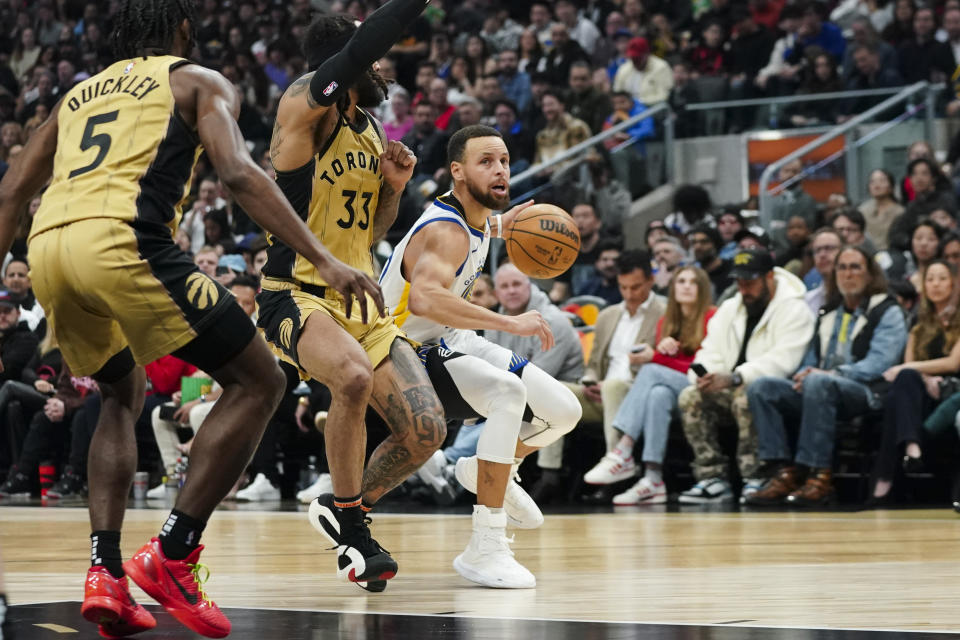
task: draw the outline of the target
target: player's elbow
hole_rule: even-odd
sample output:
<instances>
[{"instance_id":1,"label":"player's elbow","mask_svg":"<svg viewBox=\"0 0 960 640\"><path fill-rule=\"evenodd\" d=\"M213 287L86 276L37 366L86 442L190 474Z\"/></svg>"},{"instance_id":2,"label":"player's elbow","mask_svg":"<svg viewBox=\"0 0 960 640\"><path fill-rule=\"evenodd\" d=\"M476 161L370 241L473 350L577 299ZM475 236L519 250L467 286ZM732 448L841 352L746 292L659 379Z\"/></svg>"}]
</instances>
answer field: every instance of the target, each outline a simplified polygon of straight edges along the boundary
<instances>
[{"instance_id":1,"label":"player's elbow","mask_svg":"<svg viewBox=\"0 0 960 640\"><path fill-rule=\"evenodd\" d=\"M262 172L251 162L244 158L236 158L228 161L216 167L220 179L227 188L234 194L253 190L256 182L257 178L263 176Z\"/></svg>"},{"instance_id":2,"label":"player's elbow","mask_svg":"<svg viewBox=\"0 0 960 640\"><path fill-rule=\"evenodd\" d=\"M431 303L431 298L428 287L412 285L410 289L408 300L408 307L411 313L417 316L427 316Z\"/></svg>"}]
</instances>

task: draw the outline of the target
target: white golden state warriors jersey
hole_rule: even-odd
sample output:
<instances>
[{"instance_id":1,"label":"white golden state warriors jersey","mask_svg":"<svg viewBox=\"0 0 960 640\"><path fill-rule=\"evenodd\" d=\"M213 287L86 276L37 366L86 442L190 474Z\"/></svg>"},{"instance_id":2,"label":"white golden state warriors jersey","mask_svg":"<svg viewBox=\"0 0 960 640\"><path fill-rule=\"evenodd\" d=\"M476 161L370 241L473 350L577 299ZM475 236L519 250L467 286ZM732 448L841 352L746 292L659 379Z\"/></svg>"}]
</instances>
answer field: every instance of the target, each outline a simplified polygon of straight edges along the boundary
<instances>
[{"instance_id":1,"label":"white golden state warriors jersey","mask_svg":"<svg viewBox=\"0 0 960 640\"><path fill-rule=\"evenodd\" d=\"M460 225L470 239L470 251L456 273L456 277L450 288L453 293L468 300L474 283L481 271L488 255L490 236L489 222L485 222L482 230L468 224L463 208L451 191L435 199L395 248L384 268L379 279L386 306L396 323L410 339L423 343L439 343L441 339L452 335L455 330L411 313L408 307L410 284L405 278L402 268L404 253L412 237L429 224L439 221L453 222Z\"/></svg>"}]
</instances>

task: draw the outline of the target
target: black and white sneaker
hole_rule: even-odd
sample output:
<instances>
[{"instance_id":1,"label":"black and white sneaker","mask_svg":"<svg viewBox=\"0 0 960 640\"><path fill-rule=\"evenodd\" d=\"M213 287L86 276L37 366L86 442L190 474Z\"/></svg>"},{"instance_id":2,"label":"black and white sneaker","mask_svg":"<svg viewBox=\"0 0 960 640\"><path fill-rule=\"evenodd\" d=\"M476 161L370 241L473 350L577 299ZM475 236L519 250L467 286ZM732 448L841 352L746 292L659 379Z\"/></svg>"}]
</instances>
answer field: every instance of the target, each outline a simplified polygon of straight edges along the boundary
<instances>
[{"instance_id":1,"label":"black and white sneaker","mask_svg":"<svg viewBox=\"0 0 960 640\"><path fill-rule=\"evenodd\" d=\"M362 588L372 592L382 592L386 587L386 581L395 576L399 567L387 550L383 549L371 536L369 528L370 518L365 518L349 532L344 531L338 519L333 494L323 494L310 503L309 514L311 525L331 543L338 554L338 577L355 583Z\"/></svg>"},{"instance_id":2,"label":"black and white sneaker","mask_svg":"<svg viewBox=\"0 0 960 640\"><path fill-rule=\"evenodd\" d=\"M64 469L63 473L60 479L54 487L48 490L47 497L52 498L59 498L78 497L82 495L83 489L83 480L80 475L76 473L72 467L68 465Z\"/></svg>"},{"instance_id":3,"label":"black and white sneaker","mask_svg":"<svg viewBox=\"0 0 960 640\"><path fill-rule=\"evenodd\" d=\"M0 498L13 497L29 497L32 492L32 483L29 477L20 471L15 464L10 470L9 474L6 480L0 487Z\"/></svg>"},{"instance_id":4,"label":"black and white sneaker","mask_svg":"<svg viewBox=\"0 0 960 640\"><path fill-rule=\"evenodd\" d=\"M723 502L733 500L733 493L730 484L725 480L721 478L711 478L701 480L688 490L681 493L678 500L682 504L701 504Z\"/></svg>"}]
</instances>

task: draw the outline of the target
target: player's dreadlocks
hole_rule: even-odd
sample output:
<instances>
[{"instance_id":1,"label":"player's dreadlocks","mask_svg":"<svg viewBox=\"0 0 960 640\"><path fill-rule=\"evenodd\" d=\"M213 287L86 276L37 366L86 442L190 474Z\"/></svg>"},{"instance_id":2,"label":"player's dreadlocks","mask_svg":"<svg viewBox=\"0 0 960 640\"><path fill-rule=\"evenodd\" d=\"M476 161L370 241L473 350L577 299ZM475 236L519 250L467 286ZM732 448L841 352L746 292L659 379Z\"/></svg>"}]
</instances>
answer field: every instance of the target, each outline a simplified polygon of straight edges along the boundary
<instances>
[{"instance_id":1,"label":"player's dreadlocks","mask_svg":"<svg viewBox=\"0 0 960 640\"><path fill-rule=\"evenodd\" d=\"M196 13L194 0L122 0L115 22L115 27L111 36L111 40L115 56L119 59L123 59L146 56L150 53L169 53L172 49L175 32L185 18L189 23L191 43L196 41Z\"/></svg>"},{"instance_id":2,"label":"player's dreadlocks","mask_svg":"<svg viewBox=\"0 0 960 640\"><path fill-rule=\"evenodd\" d=\"M342 14L318 14L314 18L304 34L302 49L308 63L309 70L315 70L327 59L340 51L357 29L357 24L353 18ZM383 96L387 95L388 85L386 80L371 68L366 68L365 73L382 90ZM337 103L339 111L345 114L350 107L351 101L348 91L344 93Z\"/></svg>"}]
</instances>

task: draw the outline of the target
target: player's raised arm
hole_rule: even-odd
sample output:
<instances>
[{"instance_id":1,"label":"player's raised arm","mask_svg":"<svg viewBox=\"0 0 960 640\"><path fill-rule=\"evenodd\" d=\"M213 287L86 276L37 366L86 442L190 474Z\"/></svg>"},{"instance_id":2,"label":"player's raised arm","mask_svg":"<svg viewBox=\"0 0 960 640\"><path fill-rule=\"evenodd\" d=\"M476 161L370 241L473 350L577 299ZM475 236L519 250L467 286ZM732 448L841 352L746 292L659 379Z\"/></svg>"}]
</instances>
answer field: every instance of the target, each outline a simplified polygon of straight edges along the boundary
<instances>
[{"instance_id":1,"label":"player's raised arm","mask_svg":"<svg viewBox=\"0 0 960 640\"><path fill-rule=\"evenodd\" d=\"M308 148L295 138L316 125L324 116L327 110L337 102L375 61L383 57L424 9L429 0L391 0L370 15L349 38L332 38L322 43L312 43L308 66L314 70L298 79L288 87L279 104L270 155L275 156L284 139Z\"/></svg>"},{"instance_id":2,"label":"player's raised arm","mask_svg":"<svg viewBox=\"0 0 960 640\"><path fill-rule=\"evenodd\" d=\"M58 102L45 122L35 130L21 153L13 160L0 185L0 257L6 255L13 241L20 216L23 214L30 199L34 197L50 178L53 168L53 161L56 150L58 130L58 116L61 102Z\"/></svg>"},{"instance_id":3,"label":"player's raised arm","mask_svg":"<svg viewBox=\"0 0 960 640\"><path fill-rule=\"evenodd\" d=\"M240 205L257 223L314 264L327 283L343 295L346 301L346 314L350 316L353 296L359 300L362 321L367 322L366 293L370 294L383 316L384 310L382 297L378 284L367 275L344 264L331 255L296 214L279 188L253 161L248 152L236 121L240 106L238 94L232 85L218 74L191 65L177 70L177 74L186 74L184 80L195 87L196 105L196 122L198 134L218 174Z\"/></svg>"},{"instance_id":4,"label":"player's raised arm","mask_svg":"<svg viewBox=\"0 0 960 640\"><path fill-rule=\"evenodd\" d=\"M452 292L450 288L470 249L468 237L456 223L444 222L433 222L417 234L410 246L408 257L412 266L409 278L410 285L409 306L411 313L452 328L498 330L520 335L535 335L540 337L543 349L547 350L553 346L554 340L550 326L536 310L516 316L502 315L470 302Z\"/></svg>"}]
</instances>

